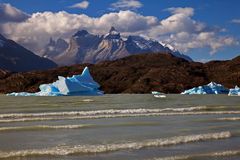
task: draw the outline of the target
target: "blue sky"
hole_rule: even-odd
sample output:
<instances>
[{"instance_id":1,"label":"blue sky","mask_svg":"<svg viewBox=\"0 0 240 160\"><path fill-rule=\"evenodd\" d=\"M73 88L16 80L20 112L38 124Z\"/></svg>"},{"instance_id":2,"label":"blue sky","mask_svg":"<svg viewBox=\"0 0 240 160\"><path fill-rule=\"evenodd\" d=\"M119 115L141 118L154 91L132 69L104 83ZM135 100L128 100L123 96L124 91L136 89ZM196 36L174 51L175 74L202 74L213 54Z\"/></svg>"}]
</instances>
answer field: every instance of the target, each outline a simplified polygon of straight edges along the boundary
<instances>
[{"instance_id":1,"label":"blue sky","mask_svg":"<svg viewBox=\"0 0 240 160\"><path fill-rule=\"evenodd\" d=\"M41 0L37 1L33 0L0 0L0 3L8 3L12 6L30 15L37 12L42 12L49 11L55 13L62 11L65 11L71 14L85 14L92 18L98 18L108 13L115 12L119 12L119 10L129 10L143 16L152 16L156 17L160 21L166 19L171 16L177 13L174 10L173 13L165 10L168 8L184 8L188 7L194 9L194 14L187 17L188 18L190 17L192 21L203 23L206 25L205 30L208 28L213 28L218 29L223 31L217 31L212 39L215 40L215 38L219 40L219 43L224 42L223 37L231 37L236 43L227 44L217 48L213 54L212 47L220 45L218 44L214 44L210 47L205 44L199 46L195 44L196 47L191 47L184 51L182 51L194 59L194 60L203 61L215 59L229 59L234 57L240 55L240 45L236 42L240 40L240 22L236 21L233 24L232 20L240 20L240 10L239 12L240 0L137 0L132 0L138 2L142 5L137 7L114 8L112 4L123 1L125 0L88 0L89 5L84 8L78 7L68 7L83 1L81 0ZM167 34L162 34L163 37L169 36L173 33L169 33ZM199 33L191 33L191 35L195 35ZM173 34L176 34L175 30ZM185 45L182 43L179 45ZM160 37L161 35L157 36Z\"/></svg>"}]
</instances>

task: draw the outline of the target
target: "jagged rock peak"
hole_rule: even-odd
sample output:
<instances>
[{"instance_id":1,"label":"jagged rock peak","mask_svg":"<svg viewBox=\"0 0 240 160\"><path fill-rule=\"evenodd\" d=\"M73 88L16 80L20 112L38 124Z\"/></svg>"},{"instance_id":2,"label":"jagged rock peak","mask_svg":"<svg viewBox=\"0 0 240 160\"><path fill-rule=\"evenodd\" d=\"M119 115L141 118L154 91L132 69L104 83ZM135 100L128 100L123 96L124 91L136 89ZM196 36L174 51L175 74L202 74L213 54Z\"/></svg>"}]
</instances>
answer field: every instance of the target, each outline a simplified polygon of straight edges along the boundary
<instances>
[{"instance_id":1,"label":"jagged rock peak","mask_svg":"<svg viewBox=\"0 0 240 160\"><path fill-rule=\"evenodd\" d=\"M75 33L73 37L81 37L85 36L89 34L89 32L85 30L81 30L79 31L76 33Z\"/></svg>"},{"instance_id":2,"label":"jagged rock peak","mask_svg":"<svg viewBox=\"0 0 240 160\"><path fill-rule=\"evenodd\" d=\"M121 34L118 32L116 31L118 30L114 29L116 28L112 26L109 31L109 34Z\"/></svg>"},{"instance_id":3,"label":"jagged rock peak","mask_svg":"<svg viewBox=\"0 0 240 160\"><path fill-rule=\"evenodd\" d=\"M56 42L57 45L64 45L65 46L69 44L64 40L65 39L60 38L58 38Z\"/></svg>"},{"instance_id":4,"label":"jagged rock peak","mask_svg":"<svg viewBox=\"0 0 240 160\"><path fill-rule=\"evenodd\" d=\"M109 31L109 33L105 35L105 38L110 39L120 39L121 37L119 32L112 26Z\"/></svg>"},{"instance_id":5,"label":"jagged rock peak","mask_svg":"<svg viewBox=\"0 0 240 160\"><path fill-rule=\"evenodd\" d=\"M50 36L49 43L48 44L52 46L55 45L55 42L53 38L51 37Z\"/></svg>"}]
</instances>

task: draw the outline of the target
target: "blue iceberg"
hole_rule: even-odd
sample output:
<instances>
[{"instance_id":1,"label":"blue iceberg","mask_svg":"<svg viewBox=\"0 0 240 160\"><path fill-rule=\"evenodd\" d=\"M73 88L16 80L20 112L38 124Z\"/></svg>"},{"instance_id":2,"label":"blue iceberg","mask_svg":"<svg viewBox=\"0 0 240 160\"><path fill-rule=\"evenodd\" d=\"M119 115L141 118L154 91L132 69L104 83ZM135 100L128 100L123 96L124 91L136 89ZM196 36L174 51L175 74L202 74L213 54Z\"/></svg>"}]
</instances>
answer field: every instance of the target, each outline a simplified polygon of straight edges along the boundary
<instances>
[{"instance_id":1,"label":"blue iceberg","mask_svg":"<svg viewBox=\"0 0 240 160\"><path fill-rule=\"evenodd\" d=\"M228 94L229 90L222 85L220 84L214 83L216 82L212 82L206 85L201 86L192 88L192 89L187 90L181 93L182 94Z\"/></svg>"},{"instance_id":2,"label":"blue iceberg","mask_svg":"<svg viewBox=\"0 0 240 160\"><path fill-rule=\"evenodd\" d=\"M97 82L95 82L90 74L88 67L87 68L86 66L81 75L74 75L71 77L67 77L67 78L60 76L58 76L58 80L56 82L49 84L43 84L39 86L40 92L34 93L22 92L18 93L14 92L6 95L13 96L70 96L89 95L101 95L104 93L103 92L99 90L100 86Z\"/></svg>"},{"instance_id":3,"label":"blue iceberg","mask_svg":"<svg viewBox=\"0 0 240 160\"><path fill-rule=\"evenodd\" d=\"M231 96L240 96L240 88L237 86L235 86L235 88L229 90L229 91L228 95Z\"/></svg>"}]
</instances>

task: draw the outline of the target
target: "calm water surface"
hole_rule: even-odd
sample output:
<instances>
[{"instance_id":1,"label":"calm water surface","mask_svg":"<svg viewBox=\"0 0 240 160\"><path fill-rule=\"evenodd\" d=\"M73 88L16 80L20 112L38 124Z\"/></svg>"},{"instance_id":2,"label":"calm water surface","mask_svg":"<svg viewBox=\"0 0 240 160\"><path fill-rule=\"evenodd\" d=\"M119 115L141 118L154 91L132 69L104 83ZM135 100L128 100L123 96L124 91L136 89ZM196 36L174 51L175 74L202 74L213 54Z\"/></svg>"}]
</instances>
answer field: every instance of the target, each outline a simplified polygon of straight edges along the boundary
<instances>
[{"instance_id":1,"label":"calm water surface","mask_svg":"<svg viewBox=\"0 0 240 160\"><path fill-rule=\"evenodd\" d=\"M229 97L225 95L198 95L194 96L178 95L167 95L166 99L155 98L151 95L140 95L120 94L118 95L106 95L98 97L14 97L0 96L0 159L35 160L55 160L59 159L70 160L107 160L177 160L181 159L194 160L240 160L240 97Z\"/></svg>"}]
</instances>

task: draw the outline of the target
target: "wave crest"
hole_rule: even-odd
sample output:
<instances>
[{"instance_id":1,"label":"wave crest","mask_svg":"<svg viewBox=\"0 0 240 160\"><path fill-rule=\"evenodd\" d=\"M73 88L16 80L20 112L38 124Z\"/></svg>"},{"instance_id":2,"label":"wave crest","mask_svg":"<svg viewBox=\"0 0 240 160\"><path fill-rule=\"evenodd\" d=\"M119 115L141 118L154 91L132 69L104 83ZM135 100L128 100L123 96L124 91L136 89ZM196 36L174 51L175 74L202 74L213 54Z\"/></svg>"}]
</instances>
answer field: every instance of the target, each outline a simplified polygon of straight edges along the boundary
<instances>
[{"instance_id":1,"label":"wave crest","mask_svg":"<svg viewBox=\"0 0 240 160\"><path fill-rule=\"evenodd\" d=\"M193 111L200 110L204 110L208 108L205 106L198 106L196 107L177 108L173 108L155 109L146 109L142 108L136 109L120 109L122 110L114 109L103 110L89 111L78 111L60 112L55 112L37 113L16 113L4 114L0 114L0 118L16 118L33 117L37 117L56 116L84 116L108 114L136 114L153 113L157 113L169 111L178 112Z\"/></svg>"},{"instance_id":2,"label":"wave crest","mask_svg":"<svg viewBox=\"0 0 240 160\"><path fill-rule=\"evenodd\" d=\"M170 157L158 158L151 159L154 160L182 160L186 159L184 160L196 158L210 157L208 158L213 157L222 157L233 156L238 155L240 154L240 150L229 150L227 151L216 152L208 153L199 154L187 155L174 156Z\"/></svg>"},{"instance_id":3,"label":"wave crest","mask_svg":"<svg viewBox=\"0 0 240 160\"><path fill-rule=\"evenodd\" d=\"M90 127L94 125L60 125L56 126L44 125L37 125L35 126L29 126L13 127L0 127L0 131L7 131L22 130L33 130L48 129L76 129Z\"/></svg>"},{"instance_id":4,"label":"wave crest","mask_svg":"<svg viewBox=\"0 0 240 160\"><path fill-rule=\"evenodd\" d=\"M85 145L69 146L53 147L55 148L38 149L24 150L8 152L0 152L0 158L10 158L19 157L40 156L47 156L45 155L59 156L75 154L92 154L108 152L115 152L113 151L132 149L136 150L148 147L156 147L174 145L186 143L197 142L201 141L214 140L227 138L231 137L231 133L228 131L224 132L212 133L193 135L183 136L179 136L167 138L155 139L147 140L139 142L134 142L124 143L114 144L92 145Z\"/></svg>"},{"instance_id":5,"label":"wave crest","mask_svg":"<svg viewBox=\"0 0 240 160\"><path fill-rule=\"evenodd\" d=\"M92 119L111 118L115 118L134 117L138 117L157 116L176 116L195 115L213 115L232 114L240 114L240 111L206 111L202 112L176 112L150 113L141 113L133 114L135 113L129 114L131 113L123 114L109 114L97 115L79 116L69 116L51 117L28 117L24 118L0 119L0 123L22 122L33 121L44 121L63 120L68 120L87 119Z\"/></svg>"}]
</instances>

